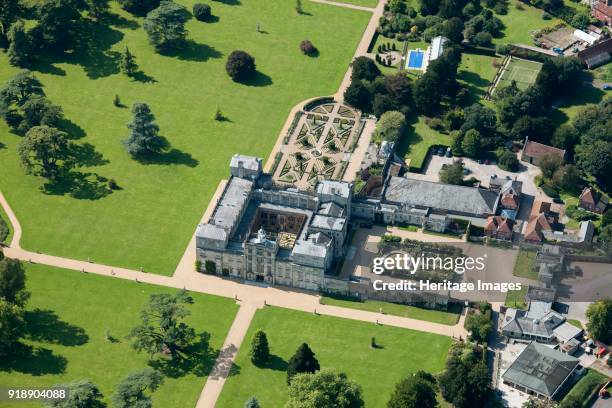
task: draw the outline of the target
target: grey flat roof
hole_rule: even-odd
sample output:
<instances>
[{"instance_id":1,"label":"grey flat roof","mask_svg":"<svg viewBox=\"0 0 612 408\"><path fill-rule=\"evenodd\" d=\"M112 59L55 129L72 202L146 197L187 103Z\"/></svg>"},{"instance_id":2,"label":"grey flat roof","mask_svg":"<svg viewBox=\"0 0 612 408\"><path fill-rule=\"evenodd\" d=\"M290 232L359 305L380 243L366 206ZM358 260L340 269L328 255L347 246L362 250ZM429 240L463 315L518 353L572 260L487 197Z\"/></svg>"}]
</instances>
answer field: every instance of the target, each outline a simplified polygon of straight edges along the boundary
<instances>
[{"instance_id":1,"label":"grey flat roof","mask_svg":"<svg viewBox=\"0 0 612 408\"><path fill-rule=\"evenodd\" d=\"M242 167L250 170L257 171L260 167L261 163L261 159L256 157L234 154L230 162L230 166L235 168Z\"/></svg>"},{"instance_id":2,"label":"grey flat roof","mask_svg":"<svg viewBox=\"0 0 612 408\"><path fill-rule=\"evenodd\" d=\"M391 202L399 203L403 205L439 209L455 212L479 215L486 215L495 213L498 197L498 193L491 191L470 187L445 184L399 177L391 177L385 191L385 199Z\"/></svg>"},{"instance_id":3,"label":"grey flat roof","mask_svg":"<svg viewBox=\"0 0 612 408\"><path fill-rule=\"evenodd\" d=\"M246 205L253 186L251 181L235 177L231 177L221 198L216 207L209 223L223 228L228 231L232 230L235 224L239 222L240 215L243 209Z\"/></svg>"},{"instance_id":4,"label":"grey flat roof","mask_svg":"<svg viewBox=\"0 0 612 408\"><path fill-rule=\"evenodd\" d=\"M321 244L315 243L311 241L297 241L294 247L292 252L294 255L297 254L311 256L309 257L325 258L327 253L327 247L325 244Z\"/></svg>"},{"instance_id":5,"label":"grey flat roof","mask_svg":"<svg viewBox=\"0 0 612 408\"><path fill-rule=\"evenodd\" d=\"M311 226L316 228L340 231L343 229L347 219L341 218L331 217L317 214L313 218Z\"/></svg>"},{"instance_id":6,"label":"grey flat roof","mask_svg":"<svg viewBox=\"0 0 612 408\"><path fill-rule=\"evenodd\" d=\"M344 212L344 208L335 203L332 202L322 203L318 211L318 214L336 217L342 216Z\"/></svg>"},{"instance_id":7,"label":"grey flat roof","mask_svg":"<svg viewBox=\"0 0 612 408\"><path fill-rule=\"evenodd\" d=\"M565 340L569 339L573 339L582 333L583 330L567 322L554 329L554 334L558 337L560 337Z\"/></svg>"},{"instance_id":8,"label":"grey flat roof","mask_svg":"<svg viewBox=\"0 0 612 408\"><path fill-rule=\"evenodd\" d=\"M328 180L323 180L318 184L317 189L317 193L321 194L330 195L337 195L346 198L348 198L350 194L350 186L348 183L344 182Z\"/></svg>"},{"instance_id":9,"label":"grey flat roof","mask_svg":"<svg viewBox=\"0 0 612 408\"><path fill-rule=\"evenodd\" d=\"M502 376L504 380L536 391L547 396L553 396L565 380L571 373L578 364L579 360L548 347L532 341L523 351L511 365Z\"/></svg>"},{"instance_id":10,"label":"grey flat roof","mask_svg":"<svg viewBox=\"0 0 612 408\"><path fill-rule=\"evenodd\" d=\"M227 239L227 231L221 227L209 224L199 224L196 231L196 236L203 238L224 241Z\"/></svg>"}]
</instances>

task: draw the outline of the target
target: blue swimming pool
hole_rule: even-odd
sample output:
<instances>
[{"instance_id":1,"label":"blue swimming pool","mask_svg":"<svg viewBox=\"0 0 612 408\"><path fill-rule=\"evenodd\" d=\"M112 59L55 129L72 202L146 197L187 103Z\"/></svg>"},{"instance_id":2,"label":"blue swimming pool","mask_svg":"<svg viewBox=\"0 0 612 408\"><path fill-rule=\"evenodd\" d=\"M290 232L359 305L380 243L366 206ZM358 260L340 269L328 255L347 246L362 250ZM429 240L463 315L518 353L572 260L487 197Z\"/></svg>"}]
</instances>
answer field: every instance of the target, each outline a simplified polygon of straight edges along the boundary
<instances>
[{"instance_id":1,"label":"blue swimming pool","mask_svg":"<svg viewBox=\"0 0 612 408\"><path fill-rule=\"evenodd\" d=\"M423 51L419 50L410 50L408 60L407 68L412 69L421 69L423 65L424 53Z\"/></svg>"}]
</instances>

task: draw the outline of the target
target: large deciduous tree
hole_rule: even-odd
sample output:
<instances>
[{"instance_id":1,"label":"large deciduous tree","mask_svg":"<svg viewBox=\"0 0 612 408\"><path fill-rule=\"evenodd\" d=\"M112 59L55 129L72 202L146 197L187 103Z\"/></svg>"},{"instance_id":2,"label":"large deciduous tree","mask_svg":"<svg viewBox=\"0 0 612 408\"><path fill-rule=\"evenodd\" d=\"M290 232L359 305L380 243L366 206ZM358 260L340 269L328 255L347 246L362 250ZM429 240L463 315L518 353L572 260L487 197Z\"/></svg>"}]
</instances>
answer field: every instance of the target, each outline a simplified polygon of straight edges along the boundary
<instances>
[{"instance_id":1,"label":"large deciduous tree","mask_svg":"<svg viewBox=\"0 0 612 408\"><path fill-rule=\"evenodd\" d=\"M453 346L450 351L445 370L439 378L438 382L440 387L442 396L449 402L458 408L468 408L485 406L491 395L491 381L486 364L482 360L481 355L482 351L475 351L473 344L458 344Z\"/></svg>"},{"instance_id":2,"label":"large deciduous tree","mask_svg":"<svg viewBox=\"0 0 612 408\"><path fill-rule=\"evenodd\" d=\"M8 40L10 44L7 53L9 63L15 66L23 66L29 61L30 43L26 32L24 23L21 21L16 21L11 27L8 33Z\"/></svg>"},{"instance_id":3,"label":"large deciduous tree","mask_svg":"<svg viewBox=\"0 0 612 408\"><path fill-rule=\"evenodd\" d=\"M36 44L42 48L56 48L62 50L70 46L76 26L81 18L77 0L42 0L37 3L36 10L38 18L38 24L34 30L34 37L38 40Z\"/></svg>"},{"instance_id":4,"label":"large deciduous tree","mask_svg":"<svg viewBox=\"0 0 612 408\"><path fill-rule=\"evenodd\" d=\"M150 394L154 392L159 386L163 384L163 375L149 367L141 371L133 373L124 378L121 383L117 386L116 390L112 397L113 404L117 408L150 408L153 406Z\"/></svg>"},{"instance_id":5,"label":"large deciduous tree","mask_svg":"<svg viewBox=\"0 0 612 408\"><path fill-rule=\"evenodd\" d=\"M591 336L607 344L612 343L612 299L604 299L593 303L589 306L586 312L586 316L588 320L587 325L587 330Z\"/></svg>"},{"instance_id":6,"label":"large deciduous tree","mask_svg":"<svg viewBox=\"0 0 612 408\"><path fill-rule=\"evenodd\" d=\"M8 33L10 28L13 24L17 20L19 16L20 10L19 0L2 0L0 3L0 36L6 37Z\"/></svg>"},{"instance_id":7,"label":"large deciduous tree","mask_svg":"<svg viewBox=\"0 0 612 408\"><path fill-rule=\"evenodd\" d=\"M145 19L143 26L147 34L152 45L159 51L165 50L178 47L184 43L187 33L185 25L189 18L189 14L184 6L175 3L171 1L161 1L159 7L148 13Z\"/></svg>"},{"instance_id":8,"label":"large deciduous tree","mask_svg":"<svg viewBox=\"0 0 612 408\"><path fill-rule=\"evenodd\" d=\"M149 12L157 8L160 4L160 0L118 0L123 9L127 11L136 15L144 16Z\"/></svg>"},{"instance_id":9,"label":"large deciduous tree","mask_svg":"<svg viewBox=\"0 0 612 408\"><path fill-rule=\"evenodd\" d=\"M55 180L70 169L73 164L71 158L70 145L65 133L48 126L35 126L28 131L23 139L20 143L18 149L22 164L28 173L38 175L51 180Z\"/></svg>"},{"instance_id":10,"label":"large deciduous tree","mask_svg":"<svg viewBox=\"0 0 612 408\"><path fill-rule=\"evenodd\" d=\"M24 313L22 308L0 297L0 357L3 356L9 355L14 348L25 333L25 326Z\"/></svg>"},{"instance_id":11,"label":"large deciduous tree","mask_svg":"<svg viewBox=\"0 0 612 408\"><path fill-rule=\"evenodd\" d=\"M410 375L397 383L390 399L387 404L387 408L436 408L438 405L436 397L437 386L435 378L430 374L419 370L418 372Z\"/></svg>"},{"instance_id":12,"label":"large deciduous tree","mask_svg":"<svg viewBox=\"0 0 612 408\"><path fill-rule=\"evenodd\" d=\"M372 81L377 77L381 75L379 68L373 60L369 58L364 56L359 57L355 58L351 65L352 67L351 80L363 80Z\"/></svg>"},{"instance_id":13,"label":"large deciduous tree","mask_svg":"<svg viewBox=\"0 0 612 408\"><path fill-rule=\"evenodd\" d=\"M406 128L406 119L404 113L397 111L390 111L383 113L376 126L376 137L381 140L386 140L392 142L399 141Z\"/></svg>"},{"instance_id":14,"label":"large deciduous tree","mask_svg":"<svg viewBox=\"0 0 612 408\"><path fill-rule=\"evenodd\" d=\"M25 270L22 264L19 260L7 258L2 258L0 261L0 297L11 303L15 304L20 307L23 307L30 295L26 289L26 279Z\"/></svg>"},{"instance_id":15,"label":"large deciduous tree","mask_svg":"<svg viewBox=\"0 0 612 408\"><path fill-rule=\"evenodd\" d=\"M315 373L307 373L297 374L292 380L288 390L289 398L284 408L362 408L364 404L361 387L357 384L347 378L346 374L335 372L331 370L323 370Z\"/></svg>"},{"instance_id":16,"label":"large deciduous tree","mask_svg":"<svg viewBox=\"0 0 612 408\"><path fill-rule=\"evenodd\" d=\"M150 296L149 301L145 308L140 314L141 324L132 329L128 337L132 340L132 347L138 351L146 351L152 356L158 353L168 353L173 359L195 339L195 330L182 321L190 313L186 306L193 303L193 298L183 290L175 295L165 294L154 294Z\"/></svg>"},{"instance_id":17,"label":"large deciduous tree","mask_svg":"<svg viewBox=\"0 0 612 408\"><path fill-rule=\"evenodd\" d=\"M147 104L143 103L135 103L132 108L133 118L132 122L127 125L131 132L128 138L123 141L128 152L134 157L150 154L161 153L166 147L166 143L163 137L159 136L159 127L155 122L155 118Z\"/></svg>"}]
</instances>

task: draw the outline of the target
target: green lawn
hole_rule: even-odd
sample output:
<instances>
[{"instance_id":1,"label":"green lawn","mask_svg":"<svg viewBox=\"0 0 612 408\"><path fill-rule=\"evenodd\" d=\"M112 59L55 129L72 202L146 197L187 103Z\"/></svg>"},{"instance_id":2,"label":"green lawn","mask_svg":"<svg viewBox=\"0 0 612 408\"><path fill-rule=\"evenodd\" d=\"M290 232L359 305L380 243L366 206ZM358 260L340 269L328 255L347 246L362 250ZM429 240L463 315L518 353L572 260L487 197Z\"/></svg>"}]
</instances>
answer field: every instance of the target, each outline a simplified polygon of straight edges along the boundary
<instances>
[{"instance_id":1,"label":"green lawn","mask_svg":"<svg viewBox=\"0 0 612 408\"><path fill-rule=\"evenodd\" d=\"M379 313L382 307L383 313L393 315L448 325L455 325L459 318L461 310L444 311L428 309L405 305L393 303L374 300L367 300L362 302L358 301L340 299L326 296L321 297L321 304L351 308Z\"/></svg>"},{"instance_id":2,"label":"green lawn","mask_svg":"<svg viewBox=\"0 0 612 408\"><path fill-rule=\"evenodd\" d=\"M567 319L567 322L576 327L580 329L583 329L583 325L582 324L579 320L573 319Z\"/></svg>"},{"instance_id":3,"label":"green lawn","mask_svg":"<svg viewBox=\"0 0 612 408\"><path fill-rule=\"evenodd\" d=\"M235 369L237 374L228 378L216 408L232 408L241 407L249 396L255 395L263 407L281 407L285 403L287 390L285 369L286 363L302 342L307 342L314 352L322 367L340 370L362 386L366 407L384 407L397 381L411 373L421 370L437 373L442 370L452 339L448 337L345 319L310 314L278 308L267 307L256 314L237 357ZM250 361L248 354L251 337L256 329L263 329L267 335L273 359L270 368L257 368ZM373 350L370 344L372 336L381 347Z\"/></svg>"},{"instance_id":4,"label":"green lawn","mask_svg":"<svg viewBox=\"0 0 612 408\"><path fill-rule=\"evenodd\" d=\"M412 122L408 128L407 132L402 138L398 147L398 154L403 155L406 159L410 159L410 167L416 169L420 169L427 155L428 150L430 146L439 144L448 146L451 142L449 136L438 132L428 127L425 122L425 118L421 116L416 119L412 118Z\"/></svg>"},{"instance_id":5,"label":"green lawn","mask_svg":"<svg viewBox=\"0 0 612 408\"><path fill-rule=\"evenodd\" d=\"M493 65L496 62L501 64L502 58L476 54L463 53L461 63L458 69L458 81L469 88L470 94L470 104L476 103L480 102L485 95L490 84L495 76L498 68Z\"/></svg>"},{"instance_id":6,"label":"green lawn","mask_svg":"<svg viewBox=\"0 0 612 408\"><path fill-rule=\"evenodd\" d=\"M612 63L608 63L604 65L599 67L594 70L593 71L595 78L599 79L604 82L612 82Z\"/></svg>"},{"instance_id":7,"label":"green lawn","mask_svg":"<svg viewBox=\"0 0 612 408\"><path fill-rule=\"evenodd\" d=\"M493 39L494 44L520 44L533 45L533 41L530 33L541 29L547 26L553 26L562 21L555 18L548 20L544 20L541 18L543 11L534 7L526 5L518 0L512 0L509 5L508 13L505 15L496 15L504 24L503 37ZM520 10L516 8L516 4L521 4L524 9Z\"/></svg>"},{"instance_id":8,"label":"green lawn","mask_svg":"<svg viewBox=\"0 0 612 408\"><path fill-rule=\"evenodd\" d=\"M530 251L520 250L517 257L513 272L513 275L529 279L538 280L538 271L534 269L535 264L536 252Z\"/></svg>"},{"instance_id":9,"label":"green lawn","mask_svg":"<svg viewBox=\"0 0 612 408\"><path fill-rule=\"evenodd\" d=\"M20 137L10 133L3 122L0 126L0 188L10 202L24 229L23 246L28 249L83 260L90 258L94 261L124 267L136 268L167 275L173 272L220 179L229 177L228 165L231 155L238 152L267 158L293 105L307 98L336 92L371 14L367 12L304 1L305 15L295 13L295 0L250 0L241 2L221 1L211 3L216 22L204 23L191 19L186 26L193 43L177 56L162 56L153 51L142 28L142 20L120 10L115 2L111 3L115 13L110 26L96 26L95 39L75 52L52 62L38 65L35 74L45 84L45 91L52 101L62 106L77 143L90 143L102 159L81 170L116 180L121 189L101 198L96 198L99 188L91 182L73 184L73 197L58 187L46 195L39 190L44 180L25 175L16 151ZM162 132L174 149L154 163L142 164L129 158L120 141L128 136L126 125L131 119L130 109L115 108L113 101L116 93L127 107L138 101L149 103ZM248 84L233 83L225 72L226 56L235 49L244 49L255 57L259 74ZM125 45L129 47L150 82L131 80L118 72L117 61ZM305 57L297 46L306 37L321 51L317 58ZM0 54L0 85L19 71L8 65L5 54ZM212 119L217 104L229 120L218 123ZM195 0L179 0L190 9ZM256 33L257 22L263 32Z\"/></svg>"},{"instance_id":10,"label":"green lawn","mask_svg":"<svg viewBox=\"0 0 612 408\"><path fill-rule=\"evenodd\" d=\"M367 7L374 8L378 5L378 0L330 0L336 2L350 4ZM303 2L303 4L306 3L310 3L308 2Z\"/></svg>"},{"instance_id":11,"label":"green lawn","mask_svg":"<svg viewBox=\"0 0 612 408\"><path fill-rule=\"evenodd\" d=\"M27 288L33 294L27 305L29 321L36 322L31 328L32 338L26 342L33 347L36 352L13 363L4 359L0 363L0 383L4 386L35 387L49 387L55 384L87 378L99 386L107 402L117 384L127 374L147 367L148 355L134 351L125 337L139 321L139 312L153 293L176 293L173 289L37 265L27 265ZM198 358L198 364L191 369L173 374L173 378L165 377L165 383L155 394L154 405L161 407L193 407L206 380L206 374L212 365L216 352L222 345L237 310L234 300L194 293L190 293L195 298L187 322L195 328L197 333L209 332L211 350ZM106 340L106 329L118 341L114 342ZM25 407L29 404L18 403L14 407Z\"/></svg>"},{"instance_id":12,"label":"green lawn","mask_svg":"<svg viewBox=\"0 0 612 408\"><path fill-rule=\"evenodd\" d=\"M505 306L520 309L527 310L527 303L525 302L525 298L528 289L527 285L522 285L521 290L508 291L506 297Z\"/></svg>"},{"instance_id":13,"label":"green lawn","mask_svg":"<svg viewBox=\"0 0 612 408\"><path fill-rule=\"evenodd\" d=\"M587 369L587 373L577 382L567 394L564 399L570 396L576 396L579 400L583 402L585 407L587 406L588 399L592 392L597 386L602 385L606 382L606 376L592 369Z\"/></svg>"}]
</instances>

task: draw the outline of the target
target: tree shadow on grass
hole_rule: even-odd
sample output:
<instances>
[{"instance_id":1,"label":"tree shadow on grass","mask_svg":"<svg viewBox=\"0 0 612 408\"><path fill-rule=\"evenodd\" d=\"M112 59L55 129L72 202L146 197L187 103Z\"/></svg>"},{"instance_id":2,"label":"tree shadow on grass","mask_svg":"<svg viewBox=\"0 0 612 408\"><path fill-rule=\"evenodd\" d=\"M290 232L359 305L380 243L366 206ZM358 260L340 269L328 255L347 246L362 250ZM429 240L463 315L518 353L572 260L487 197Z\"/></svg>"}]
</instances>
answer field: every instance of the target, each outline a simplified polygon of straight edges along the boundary
<instances>
[{"instance_id":1,"label":"tree shadow on grass","mask_svg":"<svg viewBox=\"0 0 612 408\"><path fill-rule=\"evenodd\" d=\"M95 173L74 171L70 171L57 179L46 183L41 187L42 193L50 195L69 195L75 199L90 200L98 200L109 195L113 192L108 185L108 179Z\"/></svg>"},{"instance_id":2,"label":"tree shadow on grass","mask_svg":"<svg viewBox=\"0 0 612 408\"><path fill-rule=\"evenodd\" d=\"M288 364L284 359L279 356L275 355L270 355L270 359L269 360L262 368L266 368L271 369L277 371L286 371L288 366Z\"/></svg>"},{"instance_id":3,"label":"tree shadow on grass","mask_svg":"<svg viewBox=\"0 0 612 408\"><path fill-rule=\"evenodd\" d=\"M257 71L248 78L238 82L248 86L259 87L263 87L268 86L273 84L272 78L269 76L259 71Z\"/></svg>"},{"instance_id":4,"label":"tree shadow on grass","mask_svg":"<svg viewBox=\"0 0 612 408\"><path fill-rule=\"evenodd\" d=\"M211 15L205 19L204 22L210 24L216 23L220 21L220 17L215 15Z\"/></svg>"},{"instance_id":5,"label":"tree shadow on grass","mask_svg":"<svg viewBox=\"0 0 612 408\"><path fill-rule=\"evenodd\" d=\"M157 81L155 78L146 74L141 70L139 70L139 71L133 74L132 77L135 81L143 83L156 83Z\"/></svg>"},{"instance_id":6,"label":"tree shadow on grass","mask_svg":"<svg viewBox=\"0 0 612 408\"><path fill-rule=\"evenodd\" d=\"M26 329L28 338L34 341L61 345L66 346L77 346L82 345L88 342L89 338L84 329L61 320L54 311L50 310L35 309L35 310L25 312Z\"/></svg>"},{"instance_id":7,"label":"tree shadow on grass","mask_svg":"<svg viewBox=\"0 0 612 408\"><path fill-rule=\"evenodd\" d=\"M240 5L242 4L240 0L215 0L216 2L223 3L223 4L235 6Z\"/></svg>"},{"instance_id":8,"label":"tree shadow on grass","mask_svg":"<svg viewBox=\"0 0 612 408\"><path fill-rule=\"evenodd\" d=\"M81 144L74 144L71 149L72 156L75 161L79 166L86 167L101 166L109 163L109 160L105 159L102 154L96 151L94 145L87 143Z\"/></svg>"},{"instance_id":9,"label":"tree shadow on grass","mask_svg":"<svg viewBox=\"0 0 612 408\"><path fill-rule=\"evenodd\" d=\"M51 61L39 60L28 64L28 69L40 72L44 74L60 76L66 76L66 71L59 67L53 66Z\"/></svg>"},{"instance_id":10,"label":"tree shadow on grass","mask_svg":"<svg viewBox=\"0 0 612 408\"><path fill-rule=\"evenodd\" d=\"M65 75L65 71L54 66L55 63L66 63L81 66L89 78L94 79L108 76L119 72L118 64L121 54L111 50L112 46L121 41L124 36L123 32L114 29L102 21L95 21L83 18L75 29L74 42L71 50L65 51L59 51L47 50L32 67L43 72L58 75Z\"/></svg>"},{"instance_id":11,"label":"tree shadow on grass","mask_svg":"<svg viewBox=\"0 0 612 408\"><path fill-rule=\"evenodd\" d=\"M4 356L0 361L0 371L11 372L18 372L38 376L50 374L60 374L64 373L67 365L67 359L60 355L55 355L51 350L41 347L33 347L19 343L9 356Z\"/></svg>"},{"instance_id":12,"label":"tree shadow on grass","mask_svg":"<svg viewBox=\"0 0 612 408\"><path fill-rule=\"evenodd\" d=\"M140 25L137 21L128 19L124 17L114 13L106 12L99 20L99 21L109 26L113 26L117 28L134 30L139 29Z\"/></svg>"},{"instance_id":13,"label":"tree shadow on grass","mask_svg":"<svg viewBox=\"0 0 612 408\"><path fill-rule=\"evenodd\" d=\"M196 167L199 163L199 161L191 156L190 154L174 148L173 148L168 151L163 153L140 156L136 158L141 164L150 165L169 165L173 164L178 165L185 165L189 167Z\"/></svg>"},{"instance_id":14,"label":"tree shadow on grass","mask_svg":"<svg viewBox=\"0 0 612 408\"><path fill-rule=\"evenodd\" d=\"M221 58L223 54L214 48L204 44L197 43L192 40L186 40L180 48L175 48L162 51L160 54L166 56L188 61L206 61L212 58Z\"/></svg>"},{"instance_id":15,"label":"tree shadow on grass","mask_svg":"<svg viewBox=\"0 0 612 408\"><path fill-rule=\"evenodd\" d=\"M61 118L57 126L58 129L64 132L68 135L68 138L73 140L80 139L86 136L86 132L78 125L70 120L66 118Z\"/></svg>"},{"instance_id":16,"label":"tree shadow on grass","mask_svg":"<svg viewBox=\"0 0 612 408\"><path fill-rule=\"evenodd\" d=\"M159 358L150 361L149 365L153 368L159 371L165 376L172 378L179 378L189 374L193 374L199 377L207 376L211 371L214 365L215 360L219 354L219 350L215 350L210 347L210 333L202 332L198 337L198 341L193 343L182 351L175 359Z\"/></svg>"},{"instance_id":17,"label":"tree shadow on grass","mask_svg":"<svg viewBox=\"0 0 612 408\"><path fill-rule=\"evenodd\" d=\"M6 147L6 145L4 143L0 142L0 150L3 149L7 148Z\"/></svg>"}]
</instances>

